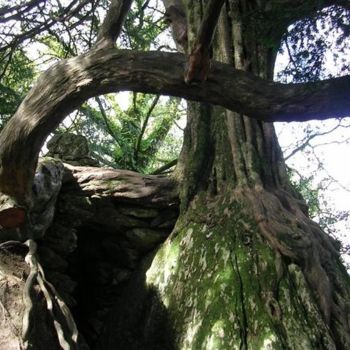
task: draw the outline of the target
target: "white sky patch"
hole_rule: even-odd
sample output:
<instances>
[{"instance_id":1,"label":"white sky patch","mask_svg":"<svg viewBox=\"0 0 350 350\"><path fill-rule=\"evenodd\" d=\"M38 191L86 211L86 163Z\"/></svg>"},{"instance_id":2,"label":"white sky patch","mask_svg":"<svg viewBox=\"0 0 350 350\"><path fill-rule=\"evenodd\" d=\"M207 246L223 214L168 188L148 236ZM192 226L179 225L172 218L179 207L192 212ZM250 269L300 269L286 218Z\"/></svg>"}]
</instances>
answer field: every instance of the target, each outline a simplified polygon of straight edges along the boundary
<instances>
[{"instance_id":1,"label":"white sky patch","mask_svg":"<svg viewBox=\"0 0 350 350\"><path fill-rule=\"evenodd\" d=\"M309 143L316 147L315 153L322 162L327 171L335 180L339 181L340 185L333 184L327 191L330 198L337 202L337 209L342 210L350 210L350 191L348 192L340 186L350 189L350 161L347 161L347 155L350 155L350 144L344 141L343 144L333 143L350 137L350 129L336 130L329 135L324 136L318 139ZM303 127L302 123L275 123L275 125L281 147L285 148L295 143L295 139L298 135L298 128L301 138L303 135L302 131ZM317 170L317 164L310 162L307 155L303 152L299 152L287 162L290 166L299 170L302 175L309 176ZM321 171L316 173L315 184L328 174ZM330 126L335 124L335 120L329 120L322 123L321 129L327 128L327 124ZM316 121L308 122L317 126L322 122Z\"/></svg>"},{"instance_id":2,"label":"white sky patch","mask_svg":"<svg viewBox=\"0 0 350 350\"><path fill-rule=\"evenodd\" d=\"M130 105L130 94L132 94L128 91L122 91L124 92L120 92L116 95L116 99L119 106L121 110L125 112L129 107Z\"/></svg>"}]
</instances>

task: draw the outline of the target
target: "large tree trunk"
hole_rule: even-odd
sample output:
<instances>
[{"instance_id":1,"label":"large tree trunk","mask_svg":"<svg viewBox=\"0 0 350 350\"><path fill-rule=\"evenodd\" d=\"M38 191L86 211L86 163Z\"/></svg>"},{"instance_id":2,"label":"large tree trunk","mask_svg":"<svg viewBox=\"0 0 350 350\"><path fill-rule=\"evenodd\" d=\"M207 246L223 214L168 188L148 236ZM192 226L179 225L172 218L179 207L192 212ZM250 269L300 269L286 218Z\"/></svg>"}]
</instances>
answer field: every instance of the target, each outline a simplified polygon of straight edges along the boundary
<instances>
[{"instance_id":1,"label":"large tree trunk","mask_svg":"<svg viewBox=\"0 0 350 350\"><path fill-rule=\"evenodd\" d=\"M129 53L117 53L112 49L97 50L59 65L50 71L56 79L45 89L39 88L48 82L43 78L26 100L1 138L5 146L1 154L0 185L5 194L15 196L20 204L26 204L29 193L32 205L26 219L28 231L21 231L25 236L17 237L16 225L24 220L23 209L16 203L1 201L9 228L1 233L1 240L17 240L0 245L1 283L11 287L2 294L3 312L10 321L0 335L0 345L10 338L12 348L24 345L34 349L156 349L350 349L349 316L350 280L340 262L336 243L308 218L306 203L290 188L281 153L272 124L254 120L237 113L207 104L188 103L189 119L182 152L174 178L180 181L180 215L178 219L178 189L175 181L161 176L143 176L130 172L66 166L54 221L43 236L52 219L52 211L62 174L62 165L46 166L37 175L32 189L32 179L38 151L46 134L71 110L87 97L117 88L140 88L140 81L145 91L165 92L221 104L239 111L251 111L257 102L249 97L256 96L255 82L260 84L257 78L272 79L275 51L264 46L264 36L276 31L261 26L252 14L265 12L259 5L264 1L228 0L221 15L214 44L214 58L227 64L214 66L212 73L219 72L222 78L213 77L207 85L190 87L183 85L183 57L163 54L177 64L166 73L170 62L159 64L154 54L136 55L132 61ZM237 76L241 86L232 103L222 103L221 85L228 65L254 74L239 72L227 76ZM190 23L187 37L189 48L194 41L205 1L184 1ZM269 102L272 83L265 83L259 89ZM131 73L112 64L125 61ZM291 111L298 112L297 98L291 105ZM67 306L71 309L79 330L80 338ZM304 3L285 0L283 4L290 6ZM270 120L267 107L263 112L264 120ZM23 150L23 139L33 146ZM277 47L279 35L270 38ZM96 68L100 62L106 62L102 70ZM249 96L241 104L238 96ZM277 105L277 111L283 110L283 105ZM17 172L18 158L22 167ZM181 1L166 2L181 5ZM152 72L160 72L155 79ZM28 265L22 263L25 255ZM251 91L250 96L241 92Z\"/></svg>"},{"instance_id":2,"label":"large tree trunk","mask_svg":"<svg viewBox=\"0 0 350 350\"><path fill-rule=\"evenodd\" d=\"M177 169L177 177L182 179L181 194L181 214L171 235L156 254L149 268L146 263L137 280L129 288L138 288L139 293L131 296L127 291L116 304L113 315L100 340L99 349L113 349L118 342L122 349L274 349L350 349L349 310L350 285L348 276L340 262L335 242L309 219L305 202L290 187L282 156L272 124L256 121L236 113L208 105L189 103L189 118L183 149ZM267 79L272 79L275 52L263 45L258 36L257 23L250 14L260 9L254 2L230 0L221 16L215 48L216 58ZM197 18L202 11L201 2L188 1L188 18ZM126 325L123 321L128 311L117 313L126 302L136 303ZM188 33L189 40L199 23L192 23ZM154 327L160 327L163 338L154 337Z\"/></svg>"}]
</instances>

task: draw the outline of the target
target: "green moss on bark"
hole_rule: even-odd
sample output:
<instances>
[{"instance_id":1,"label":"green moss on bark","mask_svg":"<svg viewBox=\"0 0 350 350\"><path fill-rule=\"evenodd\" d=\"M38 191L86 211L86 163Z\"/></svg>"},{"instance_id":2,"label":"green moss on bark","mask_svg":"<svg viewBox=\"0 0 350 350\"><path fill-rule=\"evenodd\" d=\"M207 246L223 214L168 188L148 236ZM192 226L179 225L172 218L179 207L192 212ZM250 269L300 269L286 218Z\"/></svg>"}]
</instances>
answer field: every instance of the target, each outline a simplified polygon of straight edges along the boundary
<instances>
[{"instance_id":1,"label":"green moss on bark","mask_svg":"<svg viewBox=\"0 0 350 350\"><path fill-rule=\"evenodd\" d=\"M241 205L227 198L208 205L204 198L193 201L193 206L179 222L173 234L156 255L146 277L146 282L148 286L157 290L166 308L175 331L175 344L178 349L290 349L333 349L334 345L300 270L295 264L288 268L278 255L261 239L254 222Z\"/></svg>"}]
</instances>

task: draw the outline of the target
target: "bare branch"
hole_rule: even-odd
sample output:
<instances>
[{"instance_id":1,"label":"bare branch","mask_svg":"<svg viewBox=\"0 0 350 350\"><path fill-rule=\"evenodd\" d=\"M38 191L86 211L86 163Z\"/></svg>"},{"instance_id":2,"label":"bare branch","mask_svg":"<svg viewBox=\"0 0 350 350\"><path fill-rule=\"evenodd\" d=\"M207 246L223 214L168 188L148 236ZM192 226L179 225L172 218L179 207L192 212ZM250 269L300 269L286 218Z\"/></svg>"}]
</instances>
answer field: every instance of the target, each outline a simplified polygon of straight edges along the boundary
<instances>
[{"instance_id":1,"label":"bare branch","mask_svg":"<svg viewBox=\"0 0 350 350\"><path fill-rule=\"evenodd\" d=\"M21 15L44 2L44 0L32 0L28 2L23 4L16 5L12 7L6 6L1 7L0 10L0 22L5 22L11 19L13 19L13 16L17 16ZM13 12L15 12L15 15L12 15Z\"/></svg>"},{"instance_id":2,"label":"bare branch","mask_svg":"<svg viewBox=\"0 0 350 350\"><path fill-rule=\"evenodd\" d=\"M107 130L108 132L115 141L119 144L119 142L118 138L110 125L108 119L108 117L105 110L100 97L96 97L95 100L96 101L98 105Z\"/></svg>"},{"instance_id":3,"label":"bare branch","mask_svg":"<svg viewBox=\"0 0 350 350\"><path fill-rule=\"evenodd\" d=\"M328 130L321 132L312 132L314 133L308 135L302 140L301 140L299 145L290 152L290 154L284 157L285 161L286 161L302 150L305 149L306 146L310 145L310 141L311 141L316 138L319 137L327 135L331 133L343 125L341 125L341 120L340 120L337 125Z\"/></svg>"},{"instance_id":4,"label":"bare branch","mask_svg":"<svg viewBox=\"0 0 350 350\"><path fill-rule=\"evenodd\" d=\"M100 48L109 47L114 45L120 33L125 20L127 14L132 4L132 0L112 0L109 9L103 22L100 28L95 47Z\"/></svg>"},{"instance_id":5,"label":"bare branch","mask_svg":"<svg viewBox=\"0 0 350 350\"><path fill-rule=\"evenodd\" d=\"M140 134L137 141L135 153L135 159L137 159L140 149L142 140L148 123L150 117L159 100L160 96L161 95L156 95L147 113L142 126Z\"/></svg>"},{"instance_id":6,"label":"bare branch","mask_svg":"<svg viewBox=\"0 0 350 350\"><path fill-rule=\"evenodd\" d=\"M156 175L164 173L164 172L173 167L177 164L178 160L179 159L175 159L157 169L150 174L152 175Z\"/></svg>"},{"instance_id":7,"label":"bare branch","mask_svg":"<svg viewBox=\"0 0 350 350\"><path fill-rule=\"evenodd\" d=\"M13 50L17 48L20 44L27 40L32 38L41 33L52 28L56 23L66 21L80 11L85 5L89 4L90 0L85 0L77 4L77 2L77 0L73 0L68 6L62 9L58 16L53 17L53 16L48 17L44 20L38 21L38 24L23 32L12 36L14 37L10 42L0 46L0 52L2 52L9 49ZM41 2L39 0L38 4L39 6ZM44 14L41 14L40 17L44 16ZM78 5L74 8L73 8L76 4Z\"/></svg>"}]
</instances>

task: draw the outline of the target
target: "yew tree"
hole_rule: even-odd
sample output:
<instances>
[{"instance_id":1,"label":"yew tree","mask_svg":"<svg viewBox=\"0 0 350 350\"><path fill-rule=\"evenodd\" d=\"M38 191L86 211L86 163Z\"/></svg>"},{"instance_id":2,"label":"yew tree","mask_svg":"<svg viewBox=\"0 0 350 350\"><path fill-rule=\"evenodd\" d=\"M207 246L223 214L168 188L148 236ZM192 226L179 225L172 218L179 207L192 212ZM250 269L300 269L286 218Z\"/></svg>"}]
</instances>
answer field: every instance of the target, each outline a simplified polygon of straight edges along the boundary
<instances>
[{"instance_id":1,"label":"yew tree","mask_svg":"<svg viewBox=\"0 0 350 350\"><path fill-rule=\"evenodd\" d=\"M171 28L178 52L120 50L115 44L133 1L128 0L112 0L94 46L83 54L61 61L42 74L0 134L0 190L7 205L2 207L1 220L10 220L12 226L20 226L30 215L33 204L33 183L40 150L47 137L67 115L91 97L125 90L181 97L187 100L187 123L182 150L176 168L169 181L178 188L180 213L173 231L163 244L149 256L141 269L135 288L143 286L144 294L136 298L126 297L123 303L135 305L124 310L116 308L106 323L96 349L350 349L350 279L341 262L338 243L309 218L307 205L291 185L273 125L275 121L305 121L314 119L341 118L350 114L350 76L308 82L284 84L273 82L274 64L279 47L290 26L299 21L316 18L327 7L349 18L350 5L348 0L207 0L164 0L165 18ZM159 197L166 197L173 187L155 186ZM123 323L118 314L134 321ZM144 304L150 305L147 314L141 311ZM133 182L141 194L139 182Z\"/></svg>"}]
</instances>

